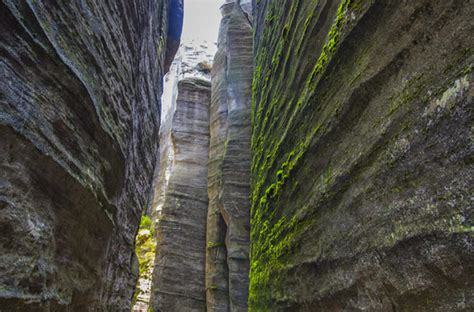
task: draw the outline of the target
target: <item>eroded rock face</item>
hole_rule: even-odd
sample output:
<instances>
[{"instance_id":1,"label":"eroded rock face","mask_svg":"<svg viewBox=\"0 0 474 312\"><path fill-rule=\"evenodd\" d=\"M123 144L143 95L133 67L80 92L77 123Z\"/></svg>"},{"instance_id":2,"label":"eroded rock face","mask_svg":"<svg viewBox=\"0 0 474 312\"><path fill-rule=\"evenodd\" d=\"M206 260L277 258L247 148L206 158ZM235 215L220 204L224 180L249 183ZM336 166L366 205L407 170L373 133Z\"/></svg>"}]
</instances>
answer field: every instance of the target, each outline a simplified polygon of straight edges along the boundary
<instances>
[{"instance_id":1,"label":"eroded rock face","mask_svg":"<svg viewBox=\"0 0 474 312\"><path fill-rule=\"evenodd\" d=\"M252 30L248 18L240 6L236 2L225 4L222 8L223 18L220 27L218 46L212 69L212 97L210 125L211 140L209 158L209 206L207 228L206 289L207 295L207 311L247 311L249 256L249 219L250 203L249 199L250 179L250 113L252 68Z\"/></svg>"},{"instance_id":2,"label":"eroded rock face","mask_svg":"<svg viewBox=\"0 0 474 312\"><path fill-rule=\"evenodd\" d=\"M134 240L141 212L148 202L154 169L157 162L160 97L166 46L168 1L152 0L123 1L13 1L0 1L0 106L0 307L6 310L63 309L68 308L76 311L101 310L129 310L137 273L136 258L133 251Z\"/></svg>"},{"instance_id":3,"label":"eroded rock face","mask_svg":"<svg viewBox=\"0 0 474 312\"><path fill-rule=\"evenodd\" d=\"M164 188L163 202L157 228L157 246L151 304L154 311L206 311L205 292L206 219L208 203L207 186L209 135L209 125L210 81L196 78L187 78L178 82L176 105L171 111L170 134L170 147L172 151L173 158L168 180Z\"/></svg>"},{"instance_id":4,"label":"eroded rock face","mask_svg":"<svg viewBox=\"0 0 474 312\"><path fill-rule=\"evenodd\" d=\"M253 15L253 5L252 0L225 0L225 4L229 4L234 3L238 4L243 11L247 18L251 21L252 21Z\"/></svg>"},{"instance_id":5,"label":"eroded rock face","mask_svg":"<svg viewBox=\"0 0 474 312\"><path fill-rule=\"evenodd\" d=\"M472 17L474 8L469 1L347 1L278 1L260 0L255 11L255 61L252 150L252 186L250 311L319 311L352 310L452 311L471 310L474 306L473 264L474 259L472 186L474 177L472 135L474 79L472 72L474 44Z\"/></svg>"}]
</instances>

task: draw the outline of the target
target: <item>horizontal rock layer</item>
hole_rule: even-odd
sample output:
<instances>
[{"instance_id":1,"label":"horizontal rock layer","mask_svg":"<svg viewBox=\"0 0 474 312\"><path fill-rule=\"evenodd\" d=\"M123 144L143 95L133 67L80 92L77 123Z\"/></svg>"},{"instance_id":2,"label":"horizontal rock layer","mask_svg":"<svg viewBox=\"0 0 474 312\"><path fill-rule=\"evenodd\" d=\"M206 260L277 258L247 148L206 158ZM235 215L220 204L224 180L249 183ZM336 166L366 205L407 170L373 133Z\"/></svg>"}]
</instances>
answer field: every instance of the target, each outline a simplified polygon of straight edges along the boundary
<instances>
[{"instance_id":1,"label":"horizontal rock layer","mask_svg":"<svg viewBox=\"0 0 474 312\"><path fill-rule=\"evenodd\" d=\"M208 203L207 187L209 134L209 109L211 88L209 82L205 80L192 78L187 78L178 82L176 103L169 115L172 120L169 124L171 128L168 141L172 150L167 152L173 157L167 181L161 189L164 193L162 198L157 201L161 206L161 213L159 217L157 228L157 246L152 291L151 306L154 311L205 311L206 307L205 294L205 285L206 220Z\"/></svg>"},{"instance_id":2,"label":"horizontal rock layer","mask_svg":"<svg viewBox=\"0 0 474 312\"><path fill-rule=\"evenodd\" d=\"M474 308L474 260L472 184L474 176L472 134L474 26L472 20L474 8L469 1L422 0L418 1L349 1L259 0L255 12L255 69L253 91L252 178L250 311L331 311L340 310L465 311Z\"/></svg>"},{"instance_id":3,"label":"horizontal rock layer","mask_svg":"<svg viewBox=\"0 0 474 312\"><path fill-rule=\"evenodd\" d=\"M0 5L0 166L0 304L1 310L58 310L69 309L77 311L100 310L129 310L137 272L136 258L133 252L134 240L142 209L147 205L154 170L157 160L161 86L166 48L168 1L155 0L119 1L19 1L1 0Z\"/></svg>"}]
</instances>

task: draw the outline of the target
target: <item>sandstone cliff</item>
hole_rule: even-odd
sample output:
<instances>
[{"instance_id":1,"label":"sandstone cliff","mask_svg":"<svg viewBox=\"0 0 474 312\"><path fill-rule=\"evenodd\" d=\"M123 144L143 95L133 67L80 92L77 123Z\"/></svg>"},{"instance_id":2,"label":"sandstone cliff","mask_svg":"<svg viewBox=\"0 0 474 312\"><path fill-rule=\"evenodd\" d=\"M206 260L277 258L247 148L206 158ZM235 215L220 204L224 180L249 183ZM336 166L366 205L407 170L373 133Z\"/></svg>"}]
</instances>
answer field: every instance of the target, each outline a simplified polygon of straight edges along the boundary
<instances>
[{"instance_id":1,"label":"sandstone cliff","mask_svg":"<svg viewBox=\"0 0 474 312\"><path fill-rule=\"evenodd\" d=\"M250 311L334 311L338 310L467 311L474 307L474 259L472 186L474 177L472 137L474 78L472 72L474 44L472 16L474 9L471 1L422 0L418 1L314 1L292 0L280 1L258 0L255 14L255 69L253 89L252 178Z\"/></svg>"},{"instance_id":2,"label":"sandstone cliff","mask_svg":"<svg viewBox=\"0 0 474 312\"><path fill-rule=\"evenodd\" d=\"M471 0L222 0L223 15L211 82L194 76L208 78L211 62L194 62L209 53L186 47L190 57L178 60L183 64L173 77L176 90L165 110L159 134L162 81L180 44L183 0L68 0L0 0L0 311L129 311L136 285L136 311L150 309L163 312L212 311L470 311L474 309L473 111L474 7ZM137 287L138 262L134 254L134 241L143 211L153 219L144 216L137 246L142 276Z\"/></svg>"},{"instance_id":3,"label":"sandstone cliff","mask_svg":"<svg viewBox=\"0 0 474 312\"><path fill-rule=\"evenodd\" d=\"M206 80L195 78L186 78L178 82L176 104L170 116L169 147L172 151L172 157L168 180L165 186L157 229L158 240L157 245L153 284L151 306L156 311L205 311L206 306L204 281L205 277L206 227L206 221L208 201L207 191L209 128L210 83Z\"/></svg>"},{"instance_id":4,"label":"sandstone cliff","mask_svg":"<svg viewBox=\"0 0 474 312\"><path fill-rule=\"evenodd\" d=\"M153 174L157 159L161 85L165 57L172 60L173 54L165 56L168 24L168 1L156 0L116 1L14 1L1 0L0 5L0 244L0 306L2 310L59 310L70 309L75 311L104 310L116 311L129 310L137 273L137 265L133 246L141 213L149 200ZM174 34L179 35L180 16L175 14Z\"/></svg>"},{"instance_id":5,"label":"sandstone cliff","mask_svg":"<svg viewBox=\"0 0 474 312\"><path fill-rule=\"evenodd\" d=\"M221 8L223 16L220 28L218 46L212 69L212 98L210 118L209 185L209 207L207 223L206 287L207 297L207 311L247 311L249 252L249 219L250 203L249 199L250 177L250 113L252 66L252 30L248 18L240 6L236 2L226 4Z\"/></svg>"}]
</instances>

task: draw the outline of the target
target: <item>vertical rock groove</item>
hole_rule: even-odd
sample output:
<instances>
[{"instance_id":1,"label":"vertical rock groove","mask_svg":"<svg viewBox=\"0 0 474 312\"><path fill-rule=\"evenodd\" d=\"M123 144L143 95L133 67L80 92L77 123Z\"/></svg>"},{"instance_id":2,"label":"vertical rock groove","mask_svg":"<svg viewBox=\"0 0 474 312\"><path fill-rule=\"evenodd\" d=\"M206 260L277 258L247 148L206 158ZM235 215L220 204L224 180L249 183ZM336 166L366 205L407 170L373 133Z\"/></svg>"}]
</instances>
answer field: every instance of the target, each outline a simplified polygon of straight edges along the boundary
<instances>
[{"instance_id":1,"label":"vertical rock groove","mask_svg":"<svg viewBox=\"0 0 474 312\"><path fill-rule=\"evenodd\" d=\"M157 249L154 272L152 300L152 308L156 311L202 311L206 310L205 291L205 285L206 220L208 205L207 185L208 167L209 127L210 82L196 78L186 78L178 82L176 105L171 114L170 146L173 150L173 158L160 215L157 228Z\"/></svg>"},{"instance_id":2,"label":"vertical rock groove","mask_svg":"<svg viewBox=\"0 0 474 312\"><path fill-rule=\"evenodd\" d=\"M250 203L249 199L250 163L250 113L252 66L252 30L248 17L236 2L225 4L221 9L223 16L220 28L218 47L212 70L212 92L210 133L211 139L209 162L209 207L207 225L206 285L208 311L247 311L249 251L249 217Z\"/></svg>"}]
</instances>

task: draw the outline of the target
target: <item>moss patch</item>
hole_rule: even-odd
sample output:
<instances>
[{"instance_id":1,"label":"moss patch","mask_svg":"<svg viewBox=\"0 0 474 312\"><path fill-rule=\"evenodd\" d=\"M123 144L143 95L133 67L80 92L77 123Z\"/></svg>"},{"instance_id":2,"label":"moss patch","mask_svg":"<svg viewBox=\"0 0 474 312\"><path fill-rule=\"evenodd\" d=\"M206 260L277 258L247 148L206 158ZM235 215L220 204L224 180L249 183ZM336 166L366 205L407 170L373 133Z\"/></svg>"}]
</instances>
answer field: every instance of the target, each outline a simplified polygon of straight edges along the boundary
<instances>
[{"instance_id":1,"label":"moss patch","mask_svg":"<svg viewBox=\"0 0 474 312\"><path fill-rule=\"evenodd\" d=\"M153 271L155 255L156 245L156 239L154 233L154 222L147 215L143 215L140 223L139 230L137 235L136 240L135 252L138 258L139 266L139 280L151 280ZM143 290L139 288L140 284L138 282L134 297L134 302L136 302L137 298Z\"/></svg>"}]
</instances>

